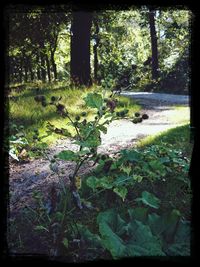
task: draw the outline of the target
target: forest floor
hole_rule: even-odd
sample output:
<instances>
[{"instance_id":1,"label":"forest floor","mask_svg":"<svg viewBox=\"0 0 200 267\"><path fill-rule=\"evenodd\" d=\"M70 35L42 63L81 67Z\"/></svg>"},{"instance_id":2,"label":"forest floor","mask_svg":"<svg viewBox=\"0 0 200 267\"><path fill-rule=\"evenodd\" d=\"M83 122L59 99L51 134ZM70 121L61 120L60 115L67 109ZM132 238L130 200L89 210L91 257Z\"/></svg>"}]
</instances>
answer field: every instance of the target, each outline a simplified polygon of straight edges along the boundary
<instances>
[{"instance_id":1,"label":"forest floor","mask_svg":"<svg viewBox=\"0 0 200 267\"><path fill-rule=\"evenodd\" d=\"M187 96L176 96L164 94L140 93L125 92L124 95L138 99L139 104L142 106L141 114L148 113L149 119L138 124L134 124L130 121L123 119L112 122L108 128L107 134L102 134L102 143L97 152L108 154L112 157L115 157L120 150L134 147L138 141L148 136L158 134L166 130L188 123L190 115L190 110L188 104L189 100ZM46 157L40 159L33 159L26 163L10 163L9 170L10 211L10 215L13 215L26 205L31 205L31 196L33 192L38 190L42 192L47 198L53 184L59 187L59 179L63 179L66 184L69 184L69 175L73 172L74 162L59 161L59 176L51 171L49 167L49 161ZM75 151L79 148L71 140L59 139L55 145L49 147L47 154L49 158L53 158L53 155L63 150L69 149ZM81 176L88 173L92 170L92 162L89 162L80 169L80 174Z\"/></svg>"}]
</instances>

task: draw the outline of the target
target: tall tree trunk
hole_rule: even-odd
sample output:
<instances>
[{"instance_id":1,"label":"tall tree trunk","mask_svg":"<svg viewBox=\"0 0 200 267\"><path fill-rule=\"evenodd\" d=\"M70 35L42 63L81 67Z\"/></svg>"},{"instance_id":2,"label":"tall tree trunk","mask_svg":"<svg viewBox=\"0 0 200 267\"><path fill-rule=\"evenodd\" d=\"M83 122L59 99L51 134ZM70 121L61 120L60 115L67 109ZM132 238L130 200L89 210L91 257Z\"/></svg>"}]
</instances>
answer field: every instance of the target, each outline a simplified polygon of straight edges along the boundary
<instances>
[{"instance_id":1,"label":"tall tree trunk","mask_svg":"<svg viewBox=\"0 0 200 267\"><path fill-rule=\"evenodd\" d=\"M155 11L151 10L149 12L149 18L150 32L151 40L152 58L152 79L157 80L159 75L158 68L159 68L158 63L158 52L157 41L157 37L155 25Z\"/></svg>"},{"instance_id":2,"label":"tall tree trunk","mask_svg":"<svg viewBox=\"0 0 200 267\"><path fill-rule=\"evenodd\" d=\"M54 59L55 49L53 50L51 50L51 59L52 69L54 74L54 78L56 81L57 77L57 67Z\"/></svg>"},{"instance_id":3,"label":"tall tree trunk","mask_svg":"<svg viewBox=\"0 0 200 267\"><path fill-rule=\"evenodd\" d=\"M40 67L40 59L39 54L36 55L37 69L37 79L40 80L41 80L41 76Z\"/></svg>"},{"instance_id":4,"label":"tall tree trunk","mask_svg":"<svg viewBox=\"0 0 200 267\"><path fill-rule=\"evenodd\" d=\"M90 86L92 83L91 79L90 56L90 35L92 23L92 13L90 12L85 12L79 11L77 12L73 12L72 15L71 38L71 54L70 69L70 73L72 81L76 83L81 85Z\"/></svg>"},{"instance_id":5,"label":"tall tree trunk","mask_svg":"<svg viewBox=\"0 0 200 267\"><path fill-rule=\"evenodd\" d=\"M41 77L43 82L47 81L46 80L46 75L45 60L45 55L43 51L42 50L40 54L41 64Z\"/></svg>"},{"instance_id":6,"label":"tall tree trunk","mask_svg":"<svg viewBox=\"0 0 200 267\"><path fill-rule=\"evenodd\" d=\"M20 63L19 76L19 82L22 83L23 79L23 61L24 60L20 59Z\"/></svg>"},{"instance_id":7,"label":"tall tree trunk","mask_svg":"<svg viewBox=\"0 0 200 267\"><path fill-rule=\"evenodd\" d=\"M30 75L30 78L32 82L34 79L34 73L32 67L31 59L29 57L28 60L28 67Z\"/></svg>"},{"instance_id":8,"label":"tall tree trunk","mask_svg":"<svg viewBox=\"0 0 200 267\"><path fill-rule=\"evenodd\" d=\"M96 83L99 83L98 74L97 76L98 66L98 53L99 37L99 28L98 23L95 19L94 21L95 29L95 43L93 47L94 59L94 79Z\"/></svg>"},{"instance_id":9,"label":"tall tree trunk","mask_svg":"<svg viewBox=\"0 0 200 267\"><path fill-rule=\"evenodd\" d=\"M50 65L48 55L45 55L46 59L47 73L49 82L51 82L51 78Z\"/></svg>"},{"instance_id":10,"label":"tall tree trunk","mask_svg":"<svg viewBox=\"0 0 200 267\"><path fill-rule=\"evenodd\" d=\"M27 59L28 58L24 57L24 74L25 72L24 81L27 82L28 80L28 68Z\"/></svg>"}]
</instances>

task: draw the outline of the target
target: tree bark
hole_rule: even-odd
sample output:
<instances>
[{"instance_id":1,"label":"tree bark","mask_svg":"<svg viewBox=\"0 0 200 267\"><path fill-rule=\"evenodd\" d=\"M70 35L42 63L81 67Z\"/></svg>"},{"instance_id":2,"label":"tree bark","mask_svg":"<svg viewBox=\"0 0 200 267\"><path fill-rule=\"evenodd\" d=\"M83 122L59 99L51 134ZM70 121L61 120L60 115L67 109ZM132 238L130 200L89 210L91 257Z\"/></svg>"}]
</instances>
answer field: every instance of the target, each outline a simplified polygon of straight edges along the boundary
<instances>
[{"instance_id":1,"label":"tree bark","mask_svg":"<svg viewBox=\"0 0 200 267\"><path fill-rule=\"evenodd\" d=\"M99 37L99 28L98 23L95 19L94 21L95 29L95 43L93 47L94 59L94 79L96 83L99 83L98 74L97 75L98 69L98 53Z\"/></svg>"},{"instance_id":2,"label":"tree bark","mask_svg":"<svg viewBox=\"0 0 200 267\"><path fill-rule=\"evenodd\" d=\"M28 58L24 57L24 74L25 72L24 81L27 82L28 80L28 72L27 59Z\"/></svg>"},{"instance_id":3,"label":"tree bark","mask_svg":"<svg viewBox=\"0 0 200 267\"><path fill-rule=\"evenodd\" d=\"M158 68L159 68L158 61L158 54L157 39L157 35L155 25L155 11L151 10L149 12L149 18L150 32L151 40L152 58L152 78L153 80L157 80L159 75Z\"/></svg>"},{"instance_id":4,"label":"tree bark","mask_svg":"<svg viewBox=\"0 0 200 267\"><path fill-rule=\"evenodd\" d=\"M34 73L32 68L32 64L30 58L28 58L28 67L30 75L30 80L33 81L34 79Z\"/></svg>"},{"instance_id":5,"label":"tree bark","mask_svg":"<svg viewBox=\"0 0 200 267\"><path fill-rule=\"evenodd\" d=\"M71 53L70 70L71 80L76 84L82 85L89 86L92 84L91 78L90 57L90 37L92 22L92 13L90 12L83 12L77 11L79 12L73 12L72 15L71 38Z\"/></svg>"},{"instance_id":6,"label":"tree bark","mask_svg":"<svg viewBox=\"0 0 200 267\"><path fill-rule=\"evenodd\" d=\"M54 78L56 81L57 77L57 68L54 58L55 51L53 50L51 50L51 59L52 69L54 74Z\"/></svg>"},{"instance_id":7,"label":"tree bark","mask_svg":"<svg viewBox=\"0 0 200 267\"><path fill-rule=\"evenodd\" d=\"M19 82L22 83L23 79L23 61L21 57L20 61L20 65L19 76Z\"/></svg>"},{"instance_id":8,"label":"tree bark","mask_svg":"<svg viewBox=\"0 0 200 267\"><path fill-rule=\"evenodd\" d=\"M38 53L36 57L37 65L37 79L40 80L41 80L41 75L40 68L40 64L39 60L40 58Z\"/></svg>"},{"instance_id":9,"label":"tree bark","mask_svg":"<svg viewBox=\"0 0 200 267\"><path fill-rule=\"evenodd\" d=\"M46 75L45 60L45 56L44 52L41 51L40 53L41 65L41 77L43 82L47 81L46 80Z\"/></svg>"},{"instance_id":10,"label":"tree bark","mask_svg":"<svg viewBox=\"0 0 200 267\"><path fill-rule=\"evenodd\" d=\"M45 55L46 59L47 73L49 82L51 82L51 78L50 65L48 55Z\"/></svg>"}]
</instances>

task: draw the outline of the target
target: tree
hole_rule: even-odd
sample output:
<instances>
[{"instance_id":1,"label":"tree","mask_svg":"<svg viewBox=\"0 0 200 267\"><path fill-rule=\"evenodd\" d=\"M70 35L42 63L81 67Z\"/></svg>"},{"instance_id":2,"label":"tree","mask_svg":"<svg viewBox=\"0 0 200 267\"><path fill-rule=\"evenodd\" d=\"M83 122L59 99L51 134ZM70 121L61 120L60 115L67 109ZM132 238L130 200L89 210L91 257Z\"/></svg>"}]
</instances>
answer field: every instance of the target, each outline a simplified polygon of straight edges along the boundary
<instances>
[{"instance_id":1,"label":"tree","mask_svg":"<svg viewBox=\"0 0 200 267\"><path fill-rule=\"evenodd\" d=\"M94 42L93 48L94 58L94 78L95 82L99 83L98 74L97 76L98 70L98 53L97 49L98 51L99 41L99 27L97 18L96 17L93 21L95 27Z\"/></svg>"},{"instance_id":2,"label":"tree","mask_svg":"<svg viewBox=\"0 0 200 267\"><path fill-rule=\"evenodd\" d=\"M71 73L70 73L72 81L76 83L76 84L85 85L87 86L92 84L91 78L90 57L90 38L92 22L92 12L75 11L72 14L71 38L71 62L70 60Z\"/></svg>"},{"instance_id":3,"label":"tree","mask_svg":"<svg viewBox=\"0 0 200 267\"><path fill-rule=\"evenodd\" d=\"M155 12L154 10L150 10L149 13L149 22L150 30L151 42L152 56L152 60L151 64L152 68L152 78L153 80L157 80L159 75L158 70L159 66L158 65L158 54L157 37L155 25Z\"/></svg>"}]
</instances>

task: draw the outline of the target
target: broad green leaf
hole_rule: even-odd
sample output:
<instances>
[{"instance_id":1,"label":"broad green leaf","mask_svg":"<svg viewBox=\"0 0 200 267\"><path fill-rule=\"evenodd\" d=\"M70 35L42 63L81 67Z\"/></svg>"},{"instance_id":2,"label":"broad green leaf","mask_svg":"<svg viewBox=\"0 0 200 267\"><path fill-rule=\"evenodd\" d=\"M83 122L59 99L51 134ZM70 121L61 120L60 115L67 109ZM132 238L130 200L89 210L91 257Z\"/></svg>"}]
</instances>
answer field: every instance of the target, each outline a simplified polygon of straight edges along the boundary
<instances>
[{"instance_id":1,"label":"broad green leaf","mask_svg":"<svg viewBox=\"0 0 200 267\"><path fill-rule=\"evenodd\" d=\"M94 190L95 189L98 187L99 187L99 178L98 180L95 176L91 176L87 178L86 183L88 186Z\"/></svg>"},{"instance_id":2,"label":"broad green leaf","mask_svg":"<svg viewBox=\"0 0 200 267\"><path fill-rule=\"evenodd\" d=\"M133 162L138 162L141 158L141 154L138 152L134 150L122 150L120 153L125 161L126 160Z\"/></svg>"},{"instance_id":3,"label":"broad green leaf","mask_svg":"<svg viewBox=\"0 0 200 267\"><path fill-rule=\"evenodd\" d=\"M103 104L103 100L101 95L97 93L88 93L86 97L84 99L85 102L88 107L96 108L99 109Z\"/></svg>"},{"instance_id":4,"label":"broad green leaf","mask_svg":"<svg viewBox=\"0 0 200 267\"><path fill-rule=\"evenodd\" d=\"M126 247L124 244L123 240L117 235L113 232L109 225L105 223L99 223L99 231L101 235L101 238L102 244L105 248L109 250L114 260L122 257L125 255Z\"/></svg>"},{"instance_id":5,"label":"broad green leaf","mask_svg":"<svg viewBox=\"0 0 200 267\"><path fill-rule=\"evenodd\" d=\"M146 191L144 191L142 192L142 196L141 198L137 198L136 201L140 201L145 204L153 208L158 209L160 204L160 199L159 199L154 195L153 194Z\"/></svg>"},{"instance_id":6,"label":"broad green leaf","mask_svg":"<svg viewBox=\"0 0 200 267\"><path fill-rule=\"evenodd\" d=\"M63 151L62 151L57 155L59 159L65 160L68 161L74 161L78 160L78 155L74 152L69 150L65 150Z\"/></svg>"},{"instance_id":7,"label":"broad green leaf","mask_svg":"<svg viewBox=\"0 0 200 267\"><path fill-rule=\"evenodd\" d=\"M143 223L146 222L147 218L148 208L138 207L137 207L133 209L129 209L128 212L131 220L137 220L143 222Z\"/></svg>"},{"instance_id":8,"label":"broad green leaf","mask_svg":"<svg viewBox=\"0 0 200 267\"><path fill-rule=\"evenodd\" d=\"M113 190L115 193L121 197L124 202L126 196L128 192L127 188L122 186L117 186L119 187L115 187Z\"/></svg>"},{"instance_id":9,"label":"broad green leaf","mask_svg":"<svg viewBox=\"0 0 200 267\"><path fill-rule=\"evenodd\" d=\"M109 250L114 259L116 259L124 256L125 254L126 247L124 242L120 237L119 235L121 235L125 233L126 229L126 224L124 220L113 210L107 210L109 211L99 213L98 218L97 216L97 221L99 225L99 229L103 246Z\"/></svg>"},{"instance_id":10,"label":"broad green leaf","mask_svg":"<svg viewBox=\"0 0 200 267\"><path fill-rule=\"evenodd\" d=\"M148 223L151 228L152 232L156 235L164 234L166 237L166 238L170 239L174 234L175 229L180 217L180 215L179 211L175 210L172 210L169 214L169 212L164 214L161 216L158 215L154 213L148 215Z\"/></svg>"},{"instance_id":11,"label":"broad green leaf","mask_svg":"<svg viewBox=\"0 0 200 267\"><path fill-rule=\"evenodd\" d=\"M133 245L138 247L135 247L136 251L133 250L132 255L129 256L136 256L135 253L141 253L140 256L163 256L165 255L162 249L161 243L159 238L158 238L153 235L149 226L144 224L139 221L135 220L130 223L129 223L127 227L129 235L131 236L131 238L128 243L128 244Z\"/></svg>"},{"instance_id":12,"label":"broad green leaf","mask_svg":"<svg viewBox=\"0 0 200 267\"><path fill-rule=\"evenodd\" d=\"M98 216L97 217L97 222L100 223L107 223L115 233L119 235L123 235L126 231L126 223L114 209L111 209L104 212L100 212Z\"/></svg>"},{"instance_id":13,"label":"broad green leaf","mask_svg":"<svg viewBox=\"0 0 200 267\"><path fill-rule=\"evenodd\" d=\"M166 254L172 256L190 256L190 247L191 239L190 241L191 236L191 232L190 223L187 221L180 221L175 235L174 244L170 244L167 248L166 250Z\"/></svg>"},{"instance_id":14,"label":"broad green leaf","mask_svg":"<svg viewBox=\"0 0 200 267\"><path fill-rule=\"evenodd\" d=\"M112 177L105 176L105 177L99 179L99 186L106 189L111 189L113 186L113 182L112 184L113 180Z\"/></svg>"}]
</instances>

